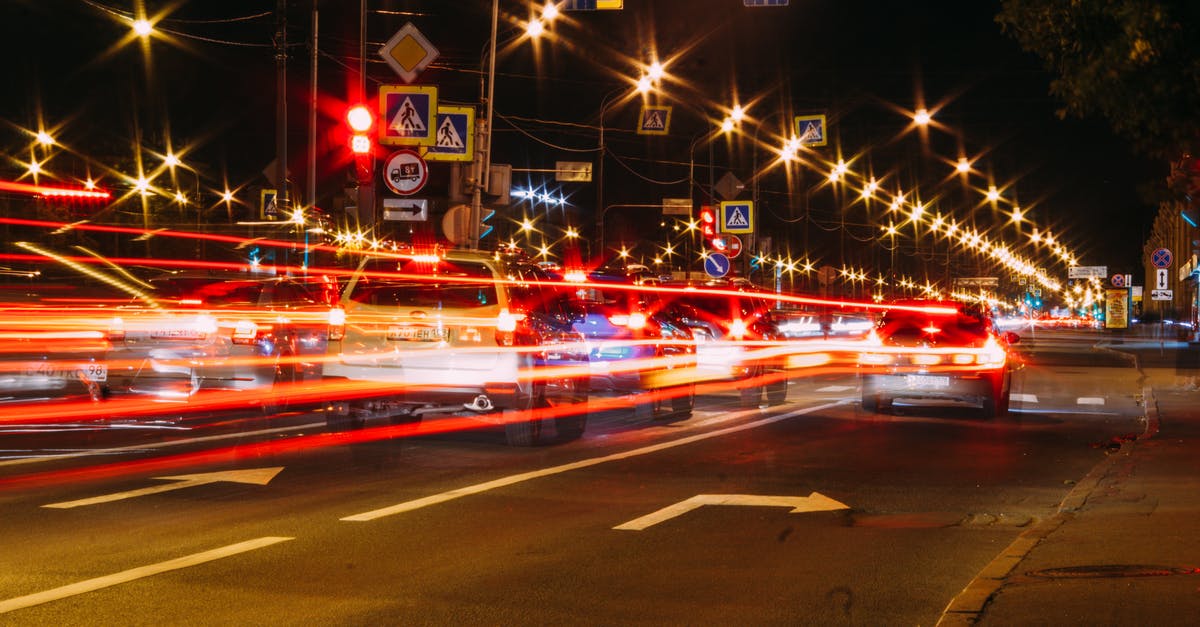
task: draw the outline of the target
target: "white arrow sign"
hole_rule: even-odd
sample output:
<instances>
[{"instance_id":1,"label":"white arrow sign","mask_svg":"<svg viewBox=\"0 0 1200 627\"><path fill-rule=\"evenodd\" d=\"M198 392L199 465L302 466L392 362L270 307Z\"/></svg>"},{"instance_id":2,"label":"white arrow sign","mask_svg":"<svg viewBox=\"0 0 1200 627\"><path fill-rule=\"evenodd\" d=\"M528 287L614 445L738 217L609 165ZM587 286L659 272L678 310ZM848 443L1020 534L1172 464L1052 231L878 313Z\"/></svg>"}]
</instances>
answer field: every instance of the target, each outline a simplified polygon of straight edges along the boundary
<instances>
[{"instance_id":1,"label":"white arrow sign","mask_svg":"<svg viewBox=\"0 0 1200 627\"><path fill-rule=\"evenodd\" d=\"M265 468L222 471L188 475L154 478L176 482L140 489L116 493L72 501L44 505L43 507L65 509L104 503L219 482L233 482L249 484L267 485L284 467Z\"/></svg>"},{"instance_id":2,"label":"white arrow sign","mask_svg":"<svg viewBox=\"0 0 1200 627\"><path fill-rule=\"evenodd\" d=\"M655 512L614 527L618 530L633 530L640 531L656 524L684 514L705 505L770 506L792 508L790 513L799 513L850 509L847 505L813 491L809 497L724 494L726 495L698 495Z\"/></svg>"}]
</instances>

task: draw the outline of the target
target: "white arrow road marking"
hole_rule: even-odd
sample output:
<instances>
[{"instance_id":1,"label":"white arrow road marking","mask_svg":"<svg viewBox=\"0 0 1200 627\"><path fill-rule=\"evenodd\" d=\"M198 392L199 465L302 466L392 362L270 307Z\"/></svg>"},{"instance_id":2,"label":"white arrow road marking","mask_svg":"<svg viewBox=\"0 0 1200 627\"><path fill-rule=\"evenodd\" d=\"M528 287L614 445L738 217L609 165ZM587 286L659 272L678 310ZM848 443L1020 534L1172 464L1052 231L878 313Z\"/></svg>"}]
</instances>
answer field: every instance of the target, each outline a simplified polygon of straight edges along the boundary
<instances>
[{"instance_id":1,"label":"white arrow road marking","mask_svg":"<svg viewBox=\"0 0 1200 627\"><path fill-rule=\"evenodd\" d=\"M463 497L482 493L535 479L615 461L627 459L767 425L841 405L841 402L830 402L785 413L746 423L702 433L626 451L513 475L436 494L366 512L341 518L342 521L361 522L372 521L384 517L412 511ZM730 420L739 418L757 410L724 415Z\"/></svg>"},{"instance_id":2,"label":"white arrow road marking","mask_svg":"<svg viewBox=\"0 0 1200 627\"><path fill-rule=\"evenodd\" d=\"M809 497L726 494L722 495L698 495L615 527L612 529L641 531L651 526L707 505L765 506L782 507L792 507L790 513L800 513L849 509L847 505L813 491Z\"/></svg>"},{"instance_id":3,"label":"white arrow road marking","mask_svg":"<svg viewBox=\"0 0 1200 627\"><path fill-rule=\"evenodd\" d=\"M209 562L294 539L290 537L263 537L195 554L83 581L53 589L0 601L0 614L90 592L142 578Z\"/></svg>"},{"instance_id":4,"label":"white arrow road marking","mask_svg":"<svg viewBox=\"0 0 1200 627\"><path fill-rule=\"evenodd\" d=\"M267 485L284 467L265 468L223 471L197 474L154 478L161 480L175 481L176 483L164 484L156 486L72 501L44 505L41 507L65 509L109 502L219 482L232 482L261 485Z\"/></svg>"}]
</instances>

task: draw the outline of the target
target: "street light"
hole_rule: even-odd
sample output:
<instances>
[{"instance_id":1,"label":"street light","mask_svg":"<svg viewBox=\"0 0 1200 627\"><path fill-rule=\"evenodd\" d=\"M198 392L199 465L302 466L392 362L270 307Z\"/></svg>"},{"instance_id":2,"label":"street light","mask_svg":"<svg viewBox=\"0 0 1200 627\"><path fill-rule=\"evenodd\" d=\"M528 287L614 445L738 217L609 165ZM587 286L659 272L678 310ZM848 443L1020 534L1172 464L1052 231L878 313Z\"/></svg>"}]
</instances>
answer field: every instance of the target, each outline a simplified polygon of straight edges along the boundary
<instances>
[{"instance_id":1,"label":"street light","mask_svg":"<svg viewBox=\"0 0 1200 627\"><path fill-rule=\"evenodd\" d=\"M599 116L599 122L596 176L597 200L595 209L596 217L597 238L601 242L600 253L604 254L603 242L605 238L603 217L605 212L604 197L604 166L606 158L606 136L605 117L609 106L615 102L612 98L623 93L621 100L626 100L631 97L628 86L622 86L610 92L602 99ZM642 76L636 85L636 91L644 95L653 90L656 82L649 73Z\"/></svg>"}]
</instances>

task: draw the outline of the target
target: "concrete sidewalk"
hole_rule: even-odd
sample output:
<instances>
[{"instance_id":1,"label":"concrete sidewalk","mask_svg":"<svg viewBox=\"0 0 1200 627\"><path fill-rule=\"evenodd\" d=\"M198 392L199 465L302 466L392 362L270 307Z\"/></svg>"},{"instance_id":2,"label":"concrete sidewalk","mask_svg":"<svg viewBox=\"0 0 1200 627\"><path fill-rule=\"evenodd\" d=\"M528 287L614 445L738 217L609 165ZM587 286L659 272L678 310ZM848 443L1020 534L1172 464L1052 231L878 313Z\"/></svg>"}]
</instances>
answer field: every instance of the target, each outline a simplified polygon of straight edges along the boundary
<instances>
[{"instance_id":1,"label":"concrete sidewalk","mask_svg":"<svg viewBox=\"0 0 1200 627\"><path fill-rule=\"evenodd\" d=\"M1145 430L1113 444L1108 457L1072 489L1056 516L1026 531L977 578L975 599L968 590L951 604L939 625L1200 625L1200 369L1193 366L1200 355L1200 347L1186 342L1153 341L1130 341L1107 347L1134 355L1144 378Z\"/></svg>"}]
</instances>

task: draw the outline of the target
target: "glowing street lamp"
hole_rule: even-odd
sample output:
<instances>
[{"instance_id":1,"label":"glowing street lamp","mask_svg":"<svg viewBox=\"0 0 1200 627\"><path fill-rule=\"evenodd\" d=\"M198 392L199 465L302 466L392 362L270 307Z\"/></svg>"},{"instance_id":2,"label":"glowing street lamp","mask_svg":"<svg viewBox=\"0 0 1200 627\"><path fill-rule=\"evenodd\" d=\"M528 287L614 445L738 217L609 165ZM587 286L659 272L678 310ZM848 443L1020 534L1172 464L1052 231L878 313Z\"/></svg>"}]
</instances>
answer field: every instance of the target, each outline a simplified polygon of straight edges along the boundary
<instances>
[{"instance_id":1,"label":"glowing street lamp","mask_svg":"<svg viewBox=\"0 0 1200 627\"><path fill-rule=\"evenodd\" d=\"M927 109L921 108L915 112L913 119L916 124L920 126L927 126L932 121L931 115Z\"/></svg>"}]
</instances>

